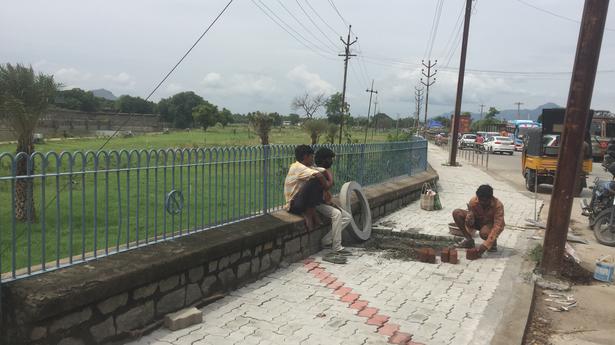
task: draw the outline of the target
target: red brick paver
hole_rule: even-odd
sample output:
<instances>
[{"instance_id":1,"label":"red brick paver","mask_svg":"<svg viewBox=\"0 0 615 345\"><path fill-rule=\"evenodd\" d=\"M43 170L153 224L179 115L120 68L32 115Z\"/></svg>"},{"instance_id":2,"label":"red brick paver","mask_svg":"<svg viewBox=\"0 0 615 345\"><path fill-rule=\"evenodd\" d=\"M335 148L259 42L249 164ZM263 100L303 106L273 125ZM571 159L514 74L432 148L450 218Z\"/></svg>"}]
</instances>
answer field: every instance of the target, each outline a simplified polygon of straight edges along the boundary
<instances>
[{"instance_id":1,"label":"red brick paver","mask_svg":"<svg viewBox=\"0 0 615 345\"><path fill-rule=\"evenodd\" d=\"M389 317L384 315L376 314L367 320L366 323L370 325L381 326L385 324L389 319Z\"/></svg>"},{"instance_id":2,"label":"red brick paver","mask_svg":"<svg viewBox=\"0 0 615 345\"><path fill-rule=\"evenodd\" d=\"M349 308L356 309L360 311L361 310L368 306L368 302L366 301L361 300L357 300L349 306Z\"/></svg>"},{"instance_id":3,"label":"red brick paver","mask_svg":"<svg viewBox=\"0 0 615 345\"><path fill-rule=\"evenodd\" d=\"M378 329L378 333L387 336L392 336L397 332L399 331L400 327L400 325L392 323L387 323Z\"/></svg>"},{"instance_id":4,"label":"red brick paver","mask_svg":"<svg viewBox=\"0 0 615 345\"><path fill-rule=\"evenodd\" d=\"M344 285L344 283L338 280L335 281L327 285L327 289L328 288L335 290L339 289L340 288Z\"/></svg>"},{"instance_id":5,"label":"red brick paver","mask_svg":"<svg viewBox=\"0 0 615 345\"><path fill-rule=\"evenodd\" d=\"M351 292L352 290L351 288L347 287L340 287L340 288L336 290L333 292L334 294L339 296L343 296Z\"/></svg>"},{"instance_id":6,"label":"red brick paver","mask_svg":"<svg viewBox=\"0 0 615 345\"><path fill-rule=\"evenodd\" d=\"M348 293L340 298L341 301L343 302L352 303L359 299L360 297L360 295L355 293Z\"/></svg>"},{"instance_id":7,"label":"red brick paver","mask_svg":"<svg viewBox=\"0 0 615 345\"><path fill-rule=\"evenodd\" d=\"M402 332L395 332L391 337L390 335L388 342L391 344L397 344L404 345L408 344L409 341L411 341L412 335L408 333Z\"/></svg>"},{"instance_id":8,"label":"red brick paver","mask_svg":"<svg viewBox=\"0 0 615 345\"><path fill-rule=\"evenodd\" d=\"M367 307L358 312L357 314L358 316L370 318L378 313L379 310L377 308Z\"/></svg>"}]
</instances>

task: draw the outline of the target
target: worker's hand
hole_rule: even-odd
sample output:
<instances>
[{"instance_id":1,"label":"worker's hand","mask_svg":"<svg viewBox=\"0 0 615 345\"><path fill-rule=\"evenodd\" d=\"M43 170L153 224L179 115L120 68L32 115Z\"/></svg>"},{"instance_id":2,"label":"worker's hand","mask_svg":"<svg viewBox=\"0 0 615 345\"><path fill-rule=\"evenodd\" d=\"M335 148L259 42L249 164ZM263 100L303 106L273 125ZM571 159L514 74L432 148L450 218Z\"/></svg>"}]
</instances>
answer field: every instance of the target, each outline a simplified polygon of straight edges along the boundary
<instances>
[{"instance_id":1,"label":"worker's hand","mask_svg":"<svg viewBox=\"0 0 615 345\"><path fill-rule=\"evenodd\" d=\"M333 177L331 171L327 170L326 169L323 173L324 177L329 181L333 181Z\"/></svg>"},{"instance_id":2,"label":"worker's hand","mask_svg":"<svg viewBox=\"0 0 615 345\"><path fill-rule=\"evenodd\" d=\"M482 244L477 247L478 257L479 255L479 257L483 255L488 249L487 247Z\"/></svg>"},{"instance_id":3,"label":"worker's hand","mask_svg":"<svg viewBox=\"0 0 615 345\"><path fill-rule=\"evenodd\" d=\"M471 228L474 226L475 222L475 218L473 213L469 211L465 218L465 224L467 228Z\"/></svg>"},{"instance_id":4,"label":"worker's hand","mask_svg":"<svg viewBox=\"0 0 615 345\"><path fill-rule=\"evenodd\" d=\"M327 204L331 204L332 202L332 195L329 191L325 191L324 194L324 202Z\"/></svg>"}]
</instances>

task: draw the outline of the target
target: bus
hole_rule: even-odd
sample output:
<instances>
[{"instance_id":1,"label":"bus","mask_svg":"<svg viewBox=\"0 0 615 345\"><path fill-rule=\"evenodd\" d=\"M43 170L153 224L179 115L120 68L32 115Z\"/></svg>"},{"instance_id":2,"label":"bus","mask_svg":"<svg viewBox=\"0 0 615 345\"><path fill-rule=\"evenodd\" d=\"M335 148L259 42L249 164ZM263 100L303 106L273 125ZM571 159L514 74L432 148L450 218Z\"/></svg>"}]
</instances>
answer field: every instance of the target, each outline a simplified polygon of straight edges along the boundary
<instances>
[{"instance_id":1,"label":"bus","mask_svg":"<svg viewBox=\"0 0 615 345\"><path fill-rule=\"evenodd\" d=\"M515 151L521 151L523 148L523 138L528 129L533 128L540 128L541 124L538 122L530 120L509 120L506 129L510 136L514 141L515 147Z\"/></svg>"}]
</instances>

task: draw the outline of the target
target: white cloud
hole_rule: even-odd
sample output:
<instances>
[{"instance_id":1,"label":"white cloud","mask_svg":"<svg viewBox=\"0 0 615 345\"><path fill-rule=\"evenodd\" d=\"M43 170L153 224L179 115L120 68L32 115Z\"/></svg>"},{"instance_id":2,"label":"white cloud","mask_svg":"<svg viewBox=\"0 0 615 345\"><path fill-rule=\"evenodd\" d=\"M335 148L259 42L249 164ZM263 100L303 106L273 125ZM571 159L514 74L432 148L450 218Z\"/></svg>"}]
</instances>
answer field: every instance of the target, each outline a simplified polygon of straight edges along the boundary
<instances>
[{"instance_id":1,"label":"white cloud","mask_svg":"<svg viewBox=\"0 0 615 345\"><path fill-rule=\"evenodd\" d=\"M62 68L58 70L54 74L54 78L59 82L63 84L67 89L78 87L83 83L88 81L93 78L91 73L82 72L77 69L70 67L66 68Z\"/></svg>"},{"instance_id":2,"label":"white cloud","mask_svg":"<svg viewBox=\"0 0 615 345\"><path fill-rule=\"evenodd\" d=\"M321 78L319 74L308 71L306 65L300 65L295 67L287 73L287 78L304 89L309 93L325 93L326 95L331 94L335 92L335 88L328 82Z\"/></svg>"},{"instance_id":3,"label":"white cloud","mask_svg":"<svg viewBox=\"0 0 615 345\"><path fill-rule=\"evenodd\" d=\"M136 83L134 77L129 74L125 72L121 72L115 75L104 75L104 79L113 83L119 88L124 89L131 90L135 88Z\"/></svg>"},{"instance_id":4,"label":"white cloud","mask_svg":"<svg viewBox=\"0 0 615 345\"><path fill-rule=\"evenodd\" d=\"M172 95L186 90L186 88L180 84L174 83L170 83L166 85L165 89L167 94Z\"/></svg>"},{"instance_id":5,"label":"white cloud","mask_svg":"<svg viewBox=\"0 0 615 345\"><path fill-rule=\"evenodd\" d=\"M201 83L206 93L227 96L246 96L250 97L255 96L268 98L278 91L275 79L268 76L257 74L244 74L242 73L234 74L228 77L215 72L209 72L203 79Z\"/></svg>"}]
</instances>

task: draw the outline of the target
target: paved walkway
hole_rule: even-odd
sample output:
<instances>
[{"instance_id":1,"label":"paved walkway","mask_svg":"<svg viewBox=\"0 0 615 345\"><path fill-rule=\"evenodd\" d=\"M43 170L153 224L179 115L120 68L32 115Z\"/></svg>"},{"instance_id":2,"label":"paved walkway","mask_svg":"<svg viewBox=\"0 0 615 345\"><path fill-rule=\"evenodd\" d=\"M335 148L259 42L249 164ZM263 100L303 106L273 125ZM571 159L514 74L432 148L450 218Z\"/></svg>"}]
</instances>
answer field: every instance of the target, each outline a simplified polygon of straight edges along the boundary
<instances>
[{"instance_id":1,"label":"paved walkway","mask_svg":"<svg viewBox=\"0 0 615 345\"><path fill-rule=\"evenodd\" d=\"M459 264L429 264L385 259L380 254L353 249L354 254L347 265L335 265L322 262L320 253L303 262L295 263L232 293L227 297L203 308L204 322L186 329L174 332L160 329L132 344L243 344L327 344L422 344L438 345L489 344L497 326L506 310L505 302L496 296L499 286L507 277L503 272L513 270L512 274L518 274L511 259L523 255L526 250L525 232L514 226L522 226L526 218L532 218L534 213L534 201L503 183L495 180L481 170L471 167L445 167L446 155L439 147L429 147L429 162L440 174L440 191L444 210L432 212L420 211L417 202L382 219L378 223L400 230L447 236L453 208L464 207L479 184L488 183L494 187L496 196L505 204L507 227L498 241L499 252L486 254L484 259L469 262L461 251Z\"/></svg>"}]
</instances>

